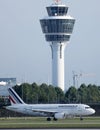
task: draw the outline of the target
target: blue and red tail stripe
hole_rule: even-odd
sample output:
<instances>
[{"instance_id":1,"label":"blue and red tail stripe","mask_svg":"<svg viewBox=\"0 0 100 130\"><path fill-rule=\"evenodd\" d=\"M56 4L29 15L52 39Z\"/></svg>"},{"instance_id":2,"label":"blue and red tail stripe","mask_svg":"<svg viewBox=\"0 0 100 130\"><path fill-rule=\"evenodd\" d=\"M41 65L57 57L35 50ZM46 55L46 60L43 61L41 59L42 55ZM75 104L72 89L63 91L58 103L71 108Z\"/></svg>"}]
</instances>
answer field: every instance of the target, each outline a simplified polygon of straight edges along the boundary
<instances>
[{"instance_id":1,"label":"blue and red tail stripe","mask_svg":"<svg viewBox=\"0 0 100 130\"><path fill-rule=\"evenodd\" d=\"M24 102L23 101L18 95L12 88L10 88L8 89L9 93L9 97L10 101L14 104L23 104Z\"/></svg>"},{"instance_id":2,"label":"blue and red tail stripe","mask_svg":"<svg viewBox=\"0 0 100 130\"><path fill-rule=\"evenodd\" d=\"M9 96L10 101L14 104L16 104L16 103L10 95Z\"/></svg>"}]
</instances>

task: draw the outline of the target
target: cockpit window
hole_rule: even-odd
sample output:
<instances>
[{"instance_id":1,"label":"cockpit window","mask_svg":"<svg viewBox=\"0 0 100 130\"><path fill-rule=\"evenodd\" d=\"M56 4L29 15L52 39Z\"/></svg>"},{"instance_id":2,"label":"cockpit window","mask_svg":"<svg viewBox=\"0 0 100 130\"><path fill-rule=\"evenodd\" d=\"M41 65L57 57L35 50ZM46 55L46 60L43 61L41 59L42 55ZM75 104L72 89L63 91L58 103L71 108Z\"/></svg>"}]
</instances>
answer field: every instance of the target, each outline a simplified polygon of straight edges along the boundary
<instances>
[{"instance_id":1,"label":"cockpit window","mask_svg":"<svg viewBox=\"0 0 100 130\"><path fill-rule=\"evenodd\" d=\"M85 107L85 109L89 109L91 107Z\"/></svg>"}]
</instances>

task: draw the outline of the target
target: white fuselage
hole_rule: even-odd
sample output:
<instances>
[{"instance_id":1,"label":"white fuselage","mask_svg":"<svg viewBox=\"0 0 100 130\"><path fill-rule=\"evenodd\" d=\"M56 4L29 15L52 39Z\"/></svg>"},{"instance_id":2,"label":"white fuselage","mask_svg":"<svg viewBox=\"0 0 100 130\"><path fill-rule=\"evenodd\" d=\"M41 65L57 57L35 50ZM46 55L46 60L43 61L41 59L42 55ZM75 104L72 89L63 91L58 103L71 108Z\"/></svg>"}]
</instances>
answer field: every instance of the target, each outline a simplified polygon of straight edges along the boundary
<instances>
[{"instance_id":1,"label":"white fuselage","mask_svg":"<svg viewBox=\"0 0 100 130\"><path fill-rule=\"evenodd\" d=\"M95 113L95 110L91 108L87 105L81 104L42 104L44 105L40 104L31 105L27 104L14 104L16 105L7 106L6 109L18 112L29 115L31 115L36 116L34 115L41 116L48 116L48 113L54 113L52 114L57 113L64 113L64 115L68 116L72 115L70 116L77 116L90 115Z\"/></svg>"}]
</instances>

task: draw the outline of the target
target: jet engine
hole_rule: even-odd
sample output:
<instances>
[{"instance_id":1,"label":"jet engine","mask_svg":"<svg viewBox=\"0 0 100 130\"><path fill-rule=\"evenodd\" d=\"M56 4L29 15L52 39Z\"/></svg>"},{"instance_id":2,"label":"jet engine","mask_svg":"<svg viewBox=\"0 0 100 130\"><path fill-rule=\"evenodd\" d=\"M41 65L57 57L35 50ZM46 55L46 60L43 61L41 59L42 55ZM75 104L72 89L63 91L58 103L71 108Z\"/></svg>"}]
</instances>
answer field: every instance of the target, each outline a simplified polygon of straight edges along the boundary
<instances>
[{"instance_id":1,"label":"jet engine","mask_svg":"<svg viewBox=\"0 0 100 130\"><path fill-rule=\"evenodd\" d=\"M64 119L66 117L65 113L55 113L54 118L57 119Z\"/></svg>"}]
</instances>

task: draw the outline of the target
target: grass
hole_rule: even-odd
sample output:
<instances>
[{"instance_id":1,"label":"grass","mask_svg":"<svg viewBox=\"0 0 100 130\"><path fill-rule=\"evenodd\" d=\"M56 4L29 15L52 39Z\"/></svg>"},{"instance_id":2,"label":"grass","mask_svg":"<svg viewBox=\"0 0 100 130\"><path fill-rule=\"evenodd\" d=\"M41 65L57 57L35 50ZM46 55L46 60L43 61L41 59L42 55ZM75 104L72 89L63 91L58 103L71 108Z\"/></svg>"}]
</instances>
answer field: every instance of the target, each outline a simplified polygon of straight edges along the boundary
<instances>
[{"instance_id":1,"label":"grass","mask_svg":"<svg viewBox=\"0 0 100 130\"><path fill-rule=\"evenodd\" d=\"M9 129L14 128L100 128L100 117L87 117L83 119L85 120L80 121L80 119L78 118L68 119L64 119L56 121L53 121L53 120L49 122L46 121L46 118L36 117L25 117L19 118L15 117L17 118L0 118L0 128L11 128Z\"/></svg>"}]
</instances>

